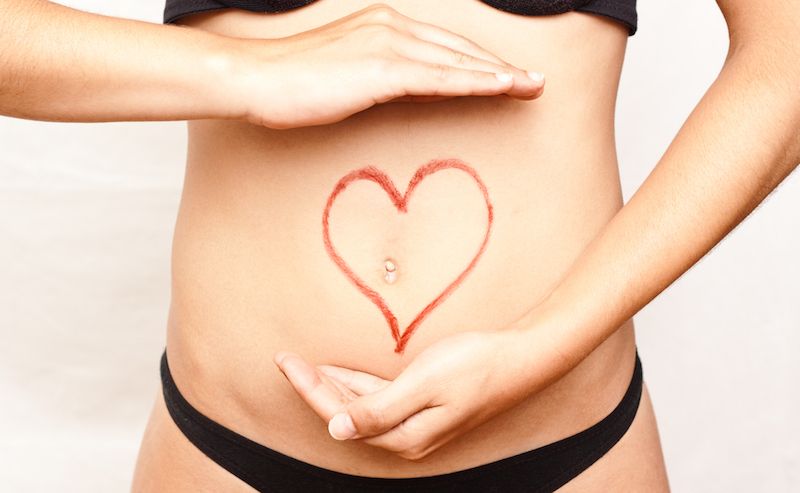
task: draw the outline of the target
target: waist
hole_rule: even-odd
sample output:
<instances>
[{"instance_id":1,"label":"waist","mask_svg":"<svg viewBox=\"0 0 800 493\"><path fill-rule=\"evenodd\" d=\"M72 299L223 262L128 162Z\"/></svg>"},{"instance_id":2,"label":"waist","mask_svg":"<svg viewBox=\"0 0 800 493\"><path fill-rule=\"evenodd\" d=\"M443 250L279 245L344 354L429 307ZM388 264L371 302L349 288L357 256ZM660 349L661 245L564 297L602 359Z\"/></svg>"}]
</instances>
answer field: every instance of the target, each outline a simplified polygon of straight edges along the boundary
<instances>
[{"instance_id":1,"label":"waist","mask_svg":"<svg viewBox=\"0 0 800 493\"><path fill-rule=\"evenodd\" d=\"M393 378L420 352L438 339L460 331L499 329L516 320L548 294L581 251L622 205L613 139L595 137L613 135L600 125L590 134L557 135L547 121L529 121L522 134L503 140L504 131L485 123L508 109L498 102L473 100L427 107L397 104L369 111L332 126L276 131L231 122L191 121L186 179L173 241L172 284L168 346L175 377L189 400L220 423L242 422L256 440L301 457L303 440L324 440L308 429L321 420L299 400L272 362L273 354L281 349L295 351L314 364L335 364ZM554 427L517 436L515 446L506 433L496 433L482 452L516 446L523 450L536 440L559 436L566 427L590 424L616 403L603 401L604 385L588 385L614 376L622 350L632 351L632 330L627 331L627 347L620 339L604 347L605 355L587 363L556 394L533 397L519 421L555 404L551 395L594 402L596 407L564 406L585 411L549 417ZM418 321L401 353L392 330L393 317L401 334ZM521 126L524 115L507 113L510 129ZM392 259L395 276L392 282L386 281L386 259ZM449 286L453 289L437 304L431 305ZM623 389L627 376L620 372L617 383ZM378 468L393 464L384 457Z\"/></svg>"}]
</instances>

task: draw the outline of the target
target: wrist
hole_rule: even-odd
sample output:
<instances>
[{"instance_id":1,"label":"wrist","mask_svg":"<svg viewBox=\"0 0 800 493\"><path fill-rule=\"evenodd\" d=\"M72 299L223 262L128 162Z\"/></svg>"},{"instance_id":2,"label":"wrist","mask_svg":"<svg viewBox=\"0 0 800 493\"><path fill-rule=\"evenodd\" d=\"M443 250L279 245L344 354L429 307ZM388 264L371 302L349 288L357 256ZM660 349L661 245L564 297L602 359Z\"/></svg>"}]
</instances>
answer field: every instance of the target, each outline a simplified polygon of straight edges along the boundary
<instances>
[{"instance_id":1,"label":"wrist","mask_svg":"<svg viewBox=\"0 0 800 493\"><path fill-rule=\"evenodd\" d=\"M269 128L282 128L274 124L272 117L286 110L287 86L281 77L283 68L278 62L284 46L280 39L242 38L229 38L228 46L213 65L218 65L226 81L225 96L229 118L239 119L257 125Z\"/></svg>"},{"instance_id":2,"label":"wrist","mask_svg":"<svg viewBox=\"0 0 800 493\"><path fill-rule=\"evenodd\" d=\"M206 53L200 57L200 70L204 76L198 78L198 83L202 85L195 93L201 95L201 101L196 102L200 106L206 106L210 118L218 119L247 120L249 113L248 97L252 97L252 89L248 88L255 64L252 46L248 39L230 37L213 33L214 39Z\"/></svg>"},{"instance_id":3,"label":"wrist","mask_svg":"<svg viewBox=\"0 0 800 493\"><path fill-rule=\"evenodd\" d=\"M503 329L507 344L508 358L512 360L526 390L531 393L536 392L556 381L576 366L585 357L579 335L575 333L568 311L549 299L538 304L512 323Z\"/></svg>"}]
</instances>

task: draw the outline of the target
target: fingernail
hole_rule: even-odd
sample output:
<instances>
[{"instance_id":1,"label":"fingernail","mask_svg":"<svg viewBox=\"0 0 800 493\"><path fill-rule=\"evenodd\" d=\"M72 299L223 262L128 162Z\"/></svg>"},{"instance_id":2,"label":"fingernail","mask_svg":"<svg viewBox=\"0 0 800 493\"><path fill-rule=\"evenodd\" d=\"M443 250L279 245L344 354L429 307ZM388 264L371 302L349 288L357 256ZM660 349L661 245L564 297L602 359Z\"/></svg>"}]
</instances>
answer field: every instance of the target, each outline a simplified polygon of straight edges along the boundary
<instances>
[{"instance_id":1,"label":"fingernail","mask_svg":"<svg viewBox=\"0 0 800 493\"><path fill-rule=\"evenodd\" d=\"M330 421L328 427L329 432L334 439L341 440L345 440L351 438L356 434L356 430L349 414L345 413L336 413Z\"/></svg>"},{"instance_id":2,"label":"fingernail","mask_svg":"<svg viewBox=\"0 0 800 493\"><path fill-rule=\"evenodd\" d=\"M283 351L279 351L278 353L274 355L274 362L279 365L281 364L283 360L288 354L287 352Z\"/></svg>"},{"instance_id":3,"label":"fingernail","mask_svg":"<svg viewBox=\"0 0 800 493\"><path fill-rule=\"evenodd\" d=\"M501 81L502 82L508 82L512 80L514 76L510 73L506 72L501 72L503 73L495 73L497 79Z\"/></svg>"},{"instance_id":4,"label":"fingernail","mask_svg":"<svg viewBox=\"0 0 800 493\"><path fill-rule=\"evenodd\" d=\"M544 79L544 74L534 71L527 71L528 76L532 79L537 82L542 82Z\"/></svg>"}]
</instances>

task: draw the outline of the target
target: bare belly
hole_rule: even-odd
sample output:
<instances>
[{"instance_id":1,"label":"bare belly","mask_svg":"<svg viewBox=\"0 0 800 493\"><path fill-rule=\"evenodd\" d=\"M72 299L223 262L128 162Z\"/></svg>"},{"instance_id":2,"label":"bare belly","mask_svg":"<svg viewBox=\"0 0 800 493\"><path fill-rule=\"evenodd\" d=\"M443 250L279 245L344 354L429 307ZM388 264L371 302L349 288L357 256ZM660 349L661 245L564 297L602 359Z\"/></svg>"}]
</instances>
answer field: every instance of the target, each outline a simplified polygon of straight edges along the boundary
<instances>
[{"instance_id":1,"label":"bare belly","mask_svg":"<svg viewBox=\"0 0 800 493\"><path fill-rule=\"evenodd\" d=\"M614 138L614 106L627 38L625 27L600 16L574 12L552 17L527 17L502 12L479 2L454 1L384 1L409 17L439 25L469 38L513 64L547 74L545 94L536 101L519 101L504 97L471 97L433 103L390 103L371 108L334 125L273 131L241 122L206 120L189 122L189 146L185 183L173 243L172 292L167 341L168 355L175 380L189 402L212 419L268 447L325 468L365 476L404 477L444 473L493 461L566 437L597 422L616 406L630 381L634 360L634 325L628 321L567 376L511 410L478 427L420 461L410 461L362 443L332 440L323 421L302 401L272 362L273 353L286 348L314 363L343 365L392 379L429 344L458 331L502 328L518 319L550 292L576 257L622 205ZM287 13L266 15L228 9L186 18L184 24L233 36L275 38L309 30L367 6L371 1L321 1ZM380 171L402 196L414 174L431 162L450 159L465 166L442 168L418 181L401 214L383 187L370 180L353 180L331 200L336 184L349 173L370 166ZM169 442L147 434L142 450L170 459L164 449L186 447L178 433ZM160 398L148 429L169 426ZM400 332L414 326L403 351L398 353L392 318ZM164 471L141 458L136 480L141 484L148 465ZM386 282L385 259L394 262L396 279ZM452 283L450 294L432 308L428 306ZM198 452L194 459L200 475L206 463ZM377 292L379 299L365 295L364 285Z\"/></svg>"}]
</instances>

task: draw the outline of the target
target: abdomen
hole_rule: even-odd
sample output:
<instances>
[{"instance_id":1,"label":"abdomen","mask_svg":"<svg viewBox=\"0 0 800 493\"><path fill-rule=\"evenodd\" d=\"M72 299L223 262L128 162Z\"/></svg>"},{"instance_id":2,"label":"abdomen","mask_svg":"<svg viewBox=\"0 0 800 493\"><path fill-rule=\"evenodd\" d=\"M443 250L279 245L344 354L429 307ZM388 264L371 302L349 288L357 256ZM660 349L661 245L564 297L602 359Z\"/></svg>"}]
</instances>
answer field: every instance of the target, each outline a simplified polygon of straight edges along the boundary
<instances>
[{"instance_id":1,"label":"abdomen","mask_svg":"<svg viewBox=\"0 0 800 493\"><path fill-rule=\"evenodd\" d=\"M598 16L575 12L551 17L526 17L500 11L479 2L452 1L385 2L407 16L441 26L465 36L515 65L544 72L547 80L543 97L525 102L504 97L468 97L433 103L393 103L376 106L333 125L276 131L241 122L206 120L189 122L189 150L185 184L173 244L173 286L168 337L169 358L175 378L190 401L214 419L266 445L325 467L407 475L430 474L446 468L447 461L427 465L379 454L369 458L353 444L330 440L324 422L302 403L271 360L281 348L297 352L314 364L340 364L393 379L413 357L434 341L460 331L497 329L513 322L546 296L585 246L622 205L615 153L613 111L627 36L625 27ZM578 397L596 403L596 413L545 415L554 404L534 395L517 420L539 413L538 421L552 426L516 433L516 441L481 437L470 456L456 448L443 452L453 464L474 465L475 457L500 457L567 434L568 427L589 426L617 403L598 395L586 395L587 379L572 378L559 395L572 408ZM240 37L280 37L308 30L367 6L367 1L322 1L289 13L267 15L228 10L187 18L185 24ZM336 185L343 177L362 169L378 170L402 194L419 168L437 162L450 163L419 181L401 213L376 181L355 178L330 201ZM472 267L415 326L401 353L389 319L394 318L401 334L472 262ZM583 375L611 375L607 357L583 362ZM384 279L386 258L394 261L396 277L391 284ZM609 342L597 350L622 352L623 344ZM494 428L517 426L511 415ZM620 390L627 386L629 374L619 380ZM326 214L329 243L327 247L323 219Z\"/></svg>"}]
</instances>

